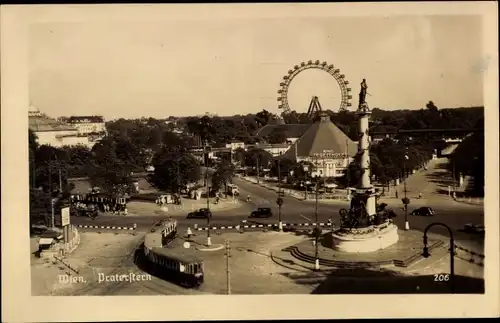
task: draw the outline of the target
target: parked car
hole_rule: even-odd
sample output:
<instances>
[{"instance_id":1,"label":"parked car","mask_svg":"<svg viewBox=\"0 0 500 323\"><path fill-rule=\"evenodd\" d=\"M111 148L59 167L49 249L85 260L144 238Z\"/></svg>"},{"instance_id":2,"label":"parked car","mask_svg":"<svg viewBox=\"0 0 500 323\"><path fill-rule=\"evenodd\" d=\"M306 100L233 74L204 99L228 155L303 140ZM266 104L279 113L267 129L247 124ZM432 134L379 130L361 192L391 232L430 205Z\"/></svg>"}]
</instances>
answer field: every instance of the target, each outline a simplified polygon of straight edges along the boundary
<instances>
[{"instance_id":1,"label":"parked car","mask_svg":"<svg viewBox=\"0 0 500 323\"><path fill-rule=\"evenodd\" d=\"M414 210L410 213L411 215L420 216L434 216L435 214L431 207L421 207Z\"/></svg>"},{"instance_id":2,"label":"parked car","mask_svg":"<svg viewBox=\"0 0 500 323\"><path fill-rule=\"evenodd\" d=\"M484 225L478 225L469 223L464 226L464 231L470 233L476 233L483 234L485 233L485 229Z\"/></svg>"},{"instance_id":3,"label":"parked car","mask_svg":"<svg viewBox=\"0 0 500 323\"><path fill-rule=\"evenodd\" d=\"M207 208L202 208L200 209L190 213L187 215L187 219L196 218L203 218L207 219L212 217L212 215L211 211Z\"/></svg>"},{"instance_id":4,"label":"parked car","mask_svg":"<svg viewBox=\"0 0 500 323\"><path fill-rule=\"evenodd\" d=\"M271 208L267 207L262 207L264 208L259 208L251 213L249 217L252 218L268 218L272 216L273 215L272 212Z\"/></svg>"}]
</instances>

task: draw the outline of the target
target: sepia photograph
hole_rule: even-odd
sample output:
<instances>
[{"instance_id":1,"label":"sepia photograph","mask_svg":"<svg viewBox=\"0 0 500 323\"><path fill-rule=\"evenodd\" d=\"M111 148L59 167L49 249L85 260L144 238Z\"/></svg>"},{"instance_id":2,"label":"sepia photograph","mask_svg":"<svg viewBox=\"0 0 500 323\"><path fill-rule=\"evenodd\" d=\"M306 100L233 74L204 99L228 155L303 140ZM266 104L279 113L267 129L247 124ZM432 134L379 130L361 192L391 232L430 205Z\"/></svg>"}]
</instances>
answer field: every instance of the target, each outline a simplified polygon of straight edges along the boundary
<instances>
[{"instance_id":1,"label":"sepia photograph","mask_svg":"<svg viewBox=\"0 0 500 323\"><path fill-rule=\"evenodd\" d=\"M346 4L228 4L60 6L52 5L2 9L2 38L9 22L22 24L23 54L3 54L9 39L2 42L2 59L18 56L23 68L2 63L2 170L4 187L19 186L19 193L1 193L9 208L16 207L13 218L2 217L2 233L9 231L8 242L2 238L2 250L12 243L20 243L15 258L2 259L10 274L16 274L18 260L27 264L19 280L26 284L30 302L52 304L56 298L78 307L80 296L101 296L90 301L105 302L114 296L132 296L140 301L149 296L170 296L162 301L154 297L168 312L176 309L171 300L186 304L210 301L217 304L217 314L189 314L185 306L177 316L154 316L161 319L219 319L227 300L247 308L232 319L266 318L233 298L221 299L212 296L252 296L270 312L277 307L301 307L322 297L320 304L336 303L332 311L374 300L391 315L381 297L427 297L443 297L449 314L463 297L471 297L487 316L498 312L498 79L498 46L485 46L499 38L489 26L496 17L486 16L497 4L465 2L463 11L441 2L434 12L398 10L397 4L371 4L372 11L362 11ZM300 317L366 317L353 308L343 315L310 313L303 307ZM135 301L117 302L107 310L131 310ZM89 307L77 311L105 321ZM9 81L22 77L15 92ZM482 305L487 293L493 305ZM291 303L278 297L298 297ZM127 320L145 319L137 313ZM455 308L457 316L469 309ZM333 13L325 8L346 8Z\"/></svg>"}]
</instances>

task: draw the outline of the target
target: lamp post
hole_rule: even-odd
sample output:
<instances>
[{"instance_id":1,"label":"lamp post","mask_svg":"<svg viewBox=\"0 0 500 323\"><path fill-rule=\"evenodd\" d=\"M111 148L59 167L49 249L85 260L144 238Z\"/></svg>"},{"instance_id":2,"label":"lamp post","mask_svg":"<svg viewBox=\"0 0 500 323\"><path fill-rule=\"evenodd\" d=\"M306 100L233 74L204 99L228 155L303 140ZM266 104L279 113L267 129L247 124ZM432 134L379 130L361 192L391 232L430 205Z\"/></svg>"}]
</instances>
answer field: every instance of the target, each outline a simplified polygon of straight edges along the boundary
<instances>
[{"instance_id":1,"label":"lamp post","mask_svg":"<svg viewBox=\"0 0 500 323\"><path fill-rule=\"evenodd\" d=\"M260 156L256 155L256 159L257 175L257 183L259 183L260 182L259 177L259 157Z\"/></svg>"},{"instance_id":2,"label":"lamp post","mask_svg":"<svg viewBox=\"0 0 500 323\"><path fill-rule=\"evenodd\" d=\"M54 229L55 227L55 204L56 200L51 196L51 228Z\"/></svg>"},{"instance_id":3,"label":"lamp post","mask_svg":"<svg viewBox=\"0 0 500 323\"><path fill-rule=\"evenodd\" d=\"M207 212L207 246L211 246L211 242L210 229L211 222L210 203L209 197L210 195L208 181L208 154L207 149L206 142L205 140L204 151L205 171L205 175L206 195L207 208L209 212L208 214Z\"/></svg>"},{"instance_id":4,"label":"lamp post","mask_svg":"<svg viewBox=\"0 0 500 323\"><path fill-rule=\"evenodd\" d=\"M309 169L309 165L303 165L303 169L305 174L305 183L304 181L305 189L305 199L307 202L308 197L308 193L307 180L308 171Z\"/></svg>"},{"instance_id":5,"label":"lamp post","mask_svg":"<svg viewBox=\"0 0 500 323\"><path fill-rule=\"evenodd\" d=\"M455 247L453 235L452 231L450 227L443 223L437 222L429 224L424 230L423 243L424 243L423 254L424 257L427 258L431 255L429 252L427 245L428 241L427 233L430 228L437 225L438 226L442 226L446 228L448 230L450 238L450 279L451 292L454 293L454 263Z\"/></svg>"},{"instance_id":6,"label":"lamp post","mask_svg":"<svg viewBox=\"0 0 500 323\"><path fill-rule=\"evenodd\" d=\"M456 183L455 168L455 163L453 160L452 165L452 171L453 187L453 192L455 192L457 187Z\"/></svg>"},{"instance_id":7,"label":"lamp post","mask_svg":"<svg viewBox=\"0 0 500 323\"><path fill-rule=\"evenodd\" d=\"M283 202L281 188L281 168L280 166L281 162L281 158L278 158L278 196L277 200L278 208L278 227L279 231L282 231L281 210Z\"/></svg>"},{"instance_id":8,"label":"lamp post","mask_svg":"<svg viewBox=\"0 0 500 323\"><path fill-rule=\"evenodd\" d=\"M227 295L230 295L231 293L231 289L230 270L230 260L229 260L231 256L230 253L230 244L229 240L226 240L226 273L227 283L226 281L227 287Z\"/></svg>"},{"instance_id":9,"label":"lamp post","mask_svg":"<svg viewBox=\"0 0 500 323\"><path fill-rule=\"evenodd\" d=\"M318 247L318 243L320 232L319 234L318 215L318 177L316 173L315 180L315 213L315 263L315 270L319 270L319 266Z\"/></svg>"},{"instance_id":10,"label":"lamp post","mask_svg":"<svg viewBox=\"0 0 500 323\"><path fill-rule=\"evenodd\" d=\"M404 199L403 199L405 214L405 230L409 230L410 228L408 218L408 206L407 208L408 202L409 202L407 196L406 177L406 160L410 159L409 158L407 154L405 152L405 159L403 167L403 173L404 179L403 177L404 187Z\"/></svg>"}]
</instances>

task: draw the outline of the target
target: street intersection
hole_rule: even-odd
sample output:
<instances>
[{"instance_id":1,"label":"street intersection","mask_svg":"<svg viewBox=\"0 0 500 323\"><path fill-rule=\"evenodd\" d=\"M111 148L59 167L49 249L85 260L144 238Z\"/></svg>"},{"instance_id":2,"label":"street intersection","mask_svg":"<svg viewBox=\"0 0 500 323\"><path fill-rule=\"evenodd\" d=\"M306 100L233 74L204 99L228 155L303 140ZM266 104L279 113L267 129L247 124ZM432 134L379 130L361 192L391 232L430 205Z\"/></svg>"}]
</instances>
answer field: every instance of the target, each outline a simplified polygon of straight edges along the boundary
<instances>
[{"instance_id":1,"label":"street intersection","mask_svg":"<svg viewBox=\"0 0 500 323\"><path fill-rule=\"evenodd\" d=\"M231 226L233 228L246 220L247 225L265 225L278 223L278 208L275 201L277 197L276 192L252 183L238 179L234 179L240 190L240 200L239 207L226 210L213 211L213 216L210 223L210 228L218 228ZM482 238L461 231L466 223L483 223L484 219L483 207L458 203L448 200L439 203L427 201L437 214L432 217L409 216L411 230L423 231L427 225L433 222L442 222L450 226L454 232L454 236L457 241L482 246ZM178 221L179 229L184 231L189 227L194 228L195 224L200 228L207 227L207 219L185 219L190 210L183 213L170 214L166 213L162 215L148 214L131 216L117 215L102 215L94 219L79 217L72 217L72 223L76 225L122 227L136 227L138 231L150 230L154 223L170 216ZM315 223L315 201L302 201L295 198L286 196L282 208L282 221L289 224L304 223ZM349 209L349 202L338 202L332 203L318 202L318 222L326 223L330 217L334 224L338 226L340 218L339 209L344 208ZM404 212L399 200L395 199L386 201L390 207L394 209L398 215L395 219L396 225L400 228L404 228ZM250 212L260 206L267 206L272 208L273 214L272 218L249 219ZM448 233L445 229L434 227L431 232L447 237ZM425 202L414 200L410 206L409 211ZM251 202L244 201L247 195L251 195Z\"/></svg>"}]
</instances>

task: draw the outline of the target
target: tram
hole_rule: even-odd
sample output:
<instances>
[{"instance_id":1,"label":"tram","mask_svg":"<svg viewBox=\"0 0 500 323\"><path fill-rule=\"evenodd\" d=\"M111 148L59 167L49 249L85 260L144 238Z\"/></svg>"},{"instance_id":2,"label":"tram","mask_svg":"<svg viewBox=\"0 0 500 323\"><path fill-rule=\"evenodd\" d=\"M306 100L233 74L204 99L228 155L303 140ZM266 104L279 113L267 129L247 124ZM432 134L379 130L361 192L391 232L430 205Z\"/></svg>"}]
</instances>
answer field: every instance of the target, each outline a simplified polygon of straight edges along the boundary
<instances>
[{"instance_id":1,"label":"tram","mask_svg":"<svg viewBox=\"0 0 500 323\"><path fill-rule=\"evenodd\" d=\"M183 287L190 288L196 288L203 284L204 278L204 266L203 261L194 255L192 249L187 249L169 248L168 244L174 239L176 230L176 223L172 223L162 230L157 232L146 233L143 249L144 255L148 259L147 271L151 274L157 277L177 284ZM176 251L181 250L181 252Z\"/></svg>"},{"instance_id":2,"label":"tram","mask_svg":"<svg viewBox=\"0 0 500 323\"><path fill-rule=\"evenodd\" d=\"M164 222L163 223L163 228L160 232L162 237L161 241L161 245L164 246L168 245L170 242L174 240L177 234L177 221L175 220L168 220Z\"/></svg>"}]
</instances>

